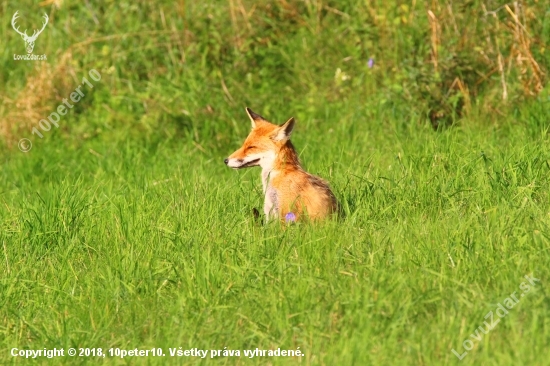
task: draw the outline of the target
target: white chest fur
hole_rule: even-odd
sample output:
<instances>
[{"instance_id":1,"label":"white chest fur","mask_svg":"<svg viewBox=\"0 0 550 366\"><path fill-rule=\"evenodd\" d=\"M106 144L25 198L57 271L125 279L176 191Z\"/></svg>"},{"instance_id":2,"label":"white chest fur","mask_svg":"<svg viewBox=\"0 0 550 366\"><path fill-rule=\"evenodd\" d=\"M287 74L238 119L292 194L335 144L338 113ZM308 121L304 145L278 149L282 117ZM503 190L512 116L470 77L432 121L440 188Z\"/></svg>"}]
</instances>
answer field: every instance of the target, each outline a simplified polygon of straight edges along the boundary
<instances>
[{"instance_id":1,"label":"white chest fur","mask_svg":"<svg viewBox=\"0 0 550 366\"><path fill-rule=\"evenodd\" d=\"M262 178L263 188L265 196L264 207L264 212L266 216L266 220L275 219L278 217L278 193L276 189L270 184L270 180L271 180L277 175L277 171L262 170Z\"/></svg>"}]
</instances>

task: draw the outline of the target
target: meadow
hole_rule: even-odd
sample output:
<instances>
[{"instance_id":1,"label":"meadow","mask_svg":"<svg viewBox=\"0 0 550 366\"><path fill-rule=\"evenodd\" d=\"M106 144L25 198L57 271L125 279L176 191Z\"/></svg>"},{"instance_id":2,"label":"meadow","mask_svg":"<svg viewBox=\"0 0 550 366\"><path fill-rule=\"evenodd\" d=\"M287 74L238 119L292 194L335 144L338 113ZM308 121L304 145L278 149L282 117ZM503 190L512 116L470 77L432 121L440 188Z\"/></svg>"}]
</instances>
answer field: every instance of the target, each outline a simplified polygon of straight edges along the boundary
<instances>
[{"instance_id":1,"label":"meadow","mask_svg":"<svg viewBox=\"0 0 550 366\"><path fill-rule=\"evenodd\" d=\"M419 2L279 0L260 2L240 0L128 2L12 1L0 1L1 36L0 81L0 364L210 365L550 365L550 296L545 289L550 278L550 90L546 83L550 61L550 10L540 1ZM317 224L301 223L286 226L256 221L251 211L264 205L259 167L234 172L222 160L239 147L250 130L245 106L280 124L293 115L297 121L292 140L306 169L328 180L345 212L341 218ZM26 54L23 41L9 24L18 9L20 30L38 28L46 11L50 21L36 41L34 54L47 54L47 61L15 61L12 54ZM27 359L10 355L13 349L35 349L101 348L107 357L82 356ZM81 85L84 96L47 131L38 122L47 118ZM169 351L195 349L240 351L241 356L171 357ZM162 349L166 356L118 357L107 354L109 349ZM243 350L300 350L302 357L245 357ZM31 141L30 151L21 151L21 138Z\"/></svg>"}]
</instances>

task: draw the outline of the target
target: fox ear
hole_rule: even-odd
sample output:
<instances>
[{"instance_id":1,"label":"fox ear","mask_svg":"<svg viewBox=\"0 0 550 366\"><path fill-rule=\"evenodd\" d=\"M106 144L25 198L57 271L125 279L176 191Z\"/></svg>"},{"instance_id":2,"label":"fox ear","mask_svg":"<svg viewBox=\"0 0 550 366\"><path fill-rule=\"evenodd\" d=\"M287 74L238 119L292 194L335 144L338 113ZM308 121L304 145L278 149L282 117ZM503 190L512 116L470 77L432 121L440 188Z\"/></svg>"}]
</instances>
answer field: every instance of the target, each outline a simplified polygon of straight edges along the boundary
<instances>
[{"instance_id":1,"label":"fox ear","mask_svg":"<svg viewBox=\"0 0 550 366\"><path fill-rule=\"evenodd\" d=\"M256 122L259 121L265 121L265 119L263 117L256 113L251 110L250 108L246 107L246 111L251 121L253 129L254 128L256 127Z\"/></svg>"},{"instance_id":2,"label":"fox ear","mask_svg":"<svg viewBox=\"0 0 550 366\"><path fill-rule=\"evenodd\" d=\"M273 141L285 141L289 139L294 127L295 123L295 121L293 117L290 118L290 119L277 129L272 137Z\"/></svg>"}]
</instances>

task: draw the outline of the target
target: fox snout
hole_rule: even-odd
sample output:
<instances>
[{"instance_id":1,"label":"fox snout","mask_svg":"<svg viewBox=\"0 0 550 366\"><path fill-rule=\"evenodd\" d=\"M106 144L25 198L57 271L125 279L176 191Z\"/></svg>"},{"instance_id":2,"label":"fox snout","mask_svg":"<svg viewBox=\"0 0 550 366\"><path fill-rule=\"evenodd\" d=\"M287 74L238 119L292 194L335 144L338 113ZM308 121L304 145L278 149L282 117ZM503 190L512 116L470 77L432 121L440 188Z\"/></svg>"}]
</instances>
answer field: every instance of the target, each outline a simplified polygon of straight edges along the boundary
<instances>
[{"instance_id":1,"label":"fox snout","mask_svg":"<svg viewBox=\"0 0 550 366\"><path fill-rule=\"evenodd\" d=\"M238 169L256 166L260 165L260 163L261 157L253 156L246 156L243 158L232 158L231 156L228 158L224 159L224 163L229 167L234 169Z\"/></svg>"}]
</instances>

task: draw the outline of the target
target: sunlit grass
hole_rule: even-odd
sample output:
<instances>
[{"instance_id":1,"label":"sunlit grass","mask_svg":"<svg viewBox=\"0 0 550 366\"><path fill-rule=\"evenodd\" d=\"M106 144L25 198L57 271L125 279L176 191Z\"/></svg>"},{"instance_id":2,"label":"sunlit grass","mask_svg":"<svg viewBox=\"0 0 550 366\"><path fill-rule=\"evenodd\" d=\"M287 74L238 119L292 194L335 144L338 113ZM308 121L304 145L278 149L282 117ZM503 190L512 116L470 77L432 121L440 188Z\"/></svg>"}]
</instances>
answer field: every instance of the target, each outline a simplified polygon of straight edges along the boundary
<instances>
[{"instance_id":1,"label":"sunlit grass","mask_svg":"<svg viewBox=\"0 0 550 366\"><path fill-rule=\"evenodd\" d=\"M455 363L451 348L458 349L498 301L517 289L526 273L542 279L542 285L520 303L462 362L469 364L491 363L506 364L519 359L531 364L542 364L548 342L545 282L548 277L549 171L548 137L532 130L527 116L526 125L480 128L457 128L438 134L428 129L388 131L391 122L377 125L324 121L335 128L329 137L322 129L297 127L294 140L308 169L329 179L347 212L346 219L314 226L299 224L282 231L278 224L263 225L255 223L251 210L262 205L259 170L233 172L222 164L223 155L205 154L189 146L157 137L154 152L144 140L107 144L90 140L74 151L53 137L25 154L16 151L2 171L2 271L3 347L133 347L167 347L235 349L300 348L306 355L302 362L317 364ZM132 359L136 363L166 364L166 359ZM276 364L296 363L296 359L269 359ZM348 129L354 129L354 140L348 140ZM259 358L249 362L261 364L269 361ZM241 123L248 123L243 113Z\"/></svg>"},{"instance_id":2,"label":"sunlit grass","mask_svg":"<svg viewBox=\"0 0 550 366\"><path fill-rule=\"evenodd\" d=\"M1 364L192 364L431 365L459 363L452 350L464 352L463 343L482 324L487 313L518 288L528 273L542 280L459 362L465 365L548 364L550 306L545 284L550 280L550 153L548 131L549 91L525 99L520 81L515 63L507 80L510 99L503 103L500 76L479 51L446 57L446 53L469 44L445 43L454 32L451 14L459 24L480 11L476 0L468 6L439 4L434 10L443 28L439 65L447 74L434 73L426 9L380 2L269 2L258 5L237 0L210 2L83 4L61 3L35 47L48 55L49 64L14 63L8 56L23 42L8 28L0 31L8 46L0 61L2 142L0 148L0 336ZM345 211L345 218L313 225L296 223L283 230L278 223L263 224L254 220L253 209L264 206L259 169L232 171L222 161L241 144L251 127L243 108L247 106L276 123L297 117L292 139L307 170L328 180ZM31 361L9 356L13 347L31 349L81 347L135 349L168 348L231 349L298 349L306 355L300 358L130 358L122 360L71 357ZM92 68L101 71L102 79L43 139L31 134L31 128L54 110ZM541 3L525 4L526 22L536 30L533 52L542 66L547 62L548 15L533 17ZM466 83L472 75L487 78L473 89L468 113L455 114L461 95L445 83L458 77ZM453 127L432 129L433 87L455 99L443 101ZM6 25L21 3L9 0L0 15ZM33 139L30 153L19 152L16 141L24 137ZM30 25L46 9L28 6ZM514 51L504 47L514 34L502 33L502 53ZM465 39L477 28L468 22ZM496 22L483 29L495 33ZM500 12L501 23L510 13Z\"/></svg>"}]
</instances>

